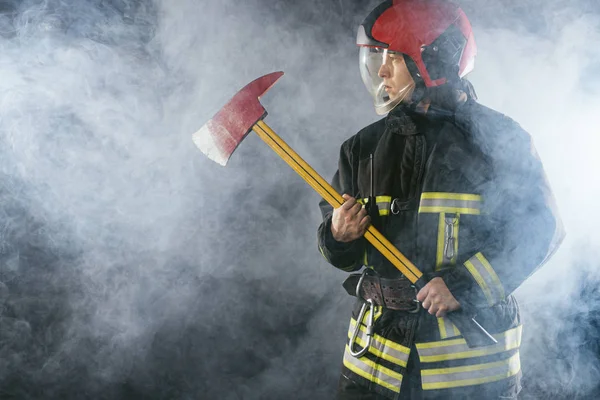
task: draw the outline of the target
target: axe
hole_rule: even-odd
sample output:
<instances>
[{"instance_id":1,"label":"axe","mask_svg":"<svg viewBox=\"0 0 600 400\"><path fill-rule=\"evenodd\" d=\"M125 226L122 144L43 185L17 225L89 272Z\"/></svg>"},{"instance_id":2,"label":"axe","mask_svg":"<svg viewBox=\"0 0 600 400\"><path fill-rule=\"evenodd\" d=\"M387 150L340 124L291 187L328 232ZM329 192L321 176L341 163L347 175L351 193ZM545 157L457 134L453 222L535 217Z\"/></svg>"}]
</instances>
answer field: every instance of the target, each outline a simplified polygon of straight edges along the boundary
<instances>
[{"instance_id":1,"label":"axe","mask_svg":"<svg viewBox=\"0 0 600 400\"><path fill-rule=\"evenodd\" d=\"M193 135L193 142L204 154L214 161L225 166L231 155L248 133L252 130L292 168L322 197L334 208L340 207L345 201L341 195L275 133L263 120L267 114L259 100L283 74L283 72L273 72L255 80L244 87L210 120ZM373 226L369 226L364 237L379 251L419 290L423 288L427 282L421 271L413 264ZM490 345L498 343L475 319L467 315L461 309L447 314L448 318L458 327L470 348Z\"/></svg>"}]
</instances>

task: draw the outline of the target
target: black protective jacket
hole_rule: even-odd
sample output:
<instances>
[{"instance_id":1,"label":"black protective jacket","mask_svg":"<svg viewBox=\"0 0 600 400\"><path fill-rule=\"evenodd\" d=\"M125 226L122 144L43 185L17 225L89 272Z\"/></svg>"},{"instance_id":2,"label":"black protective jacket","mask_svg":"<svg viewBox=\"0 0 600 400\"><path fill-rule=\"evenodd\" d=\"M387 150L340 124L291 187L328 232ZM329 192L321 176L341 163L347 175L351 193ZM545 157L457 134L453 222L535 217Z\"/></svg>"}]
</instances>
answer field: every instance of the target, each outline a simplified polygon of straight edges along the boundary
<instances>
[{"instance_id":1,"label":"black protective jacket","mask_svg":"<svg viewBox=\"0 0 600 400\"><path fill-rule=\"evenodd\" d=\"M462 398L492 388L495 393L515 394L518 390L520 373L519 352L521 329L517 303L510 294L548 259L563 238L563 232L542 166L528 134L510 118L470 100L452 113L431 107L426 115L398 106L386 117L368 126L346 141L341 147L339 166L331 184L341 193L346 193L358 199L366 199L370 194L370 155L373 154L375 194L380 216L373 224L429 278L440 275L464 310L476 315L478 321L499 340L497 345L469 350L455 325L445 318L437 318L424 312L414 314L377 308L374 341L366 355L359 358L349 355L347 346L344 358L344 375L354 382L389 398L397 397L405 374L419 375L425 398ZM328 262L340 269L351 272L366 266L386 278L401 278L401 273L363 238L350 243L337 243L331 235L332 207L322 200L320 204L324 220L318 231L319 249ZM357 312L355 308L349 331L350 338L356 324ZM359 335L357 343L365 343L364 329ZM410 352L412 356L410 371L406 369Z\"/></svg>"}]
</instances>

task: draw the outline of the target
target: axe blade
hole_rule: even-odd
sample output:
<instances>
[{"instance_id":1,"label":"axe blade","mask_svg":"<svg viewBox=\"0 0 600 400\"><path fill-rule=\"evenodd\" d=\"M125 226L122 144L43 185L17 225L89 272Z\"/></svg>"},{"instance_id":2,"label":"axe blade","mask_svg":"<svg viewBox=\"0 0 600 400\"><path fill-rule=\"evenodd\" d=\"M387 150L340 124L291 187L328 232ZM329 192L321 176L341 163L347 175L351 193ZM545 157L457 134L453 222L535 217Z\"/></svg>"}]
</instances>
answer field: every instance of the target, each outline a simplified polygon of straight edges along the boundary
<instances>
[{"instance_id":1,"label":"axe blade","mask_svg":"<svg viewBox=\"0 0 600 400\"><path fill-rule=\"evenodd\" d=\"M196 132L192 136L194 144L210 159L225 166L231 155L257 122L264 118L266 112L260 103L259 98L268 91L283 74L283 72L274 72L256 79L242 89L210 120Z\"/></svg>"}]
</instances>

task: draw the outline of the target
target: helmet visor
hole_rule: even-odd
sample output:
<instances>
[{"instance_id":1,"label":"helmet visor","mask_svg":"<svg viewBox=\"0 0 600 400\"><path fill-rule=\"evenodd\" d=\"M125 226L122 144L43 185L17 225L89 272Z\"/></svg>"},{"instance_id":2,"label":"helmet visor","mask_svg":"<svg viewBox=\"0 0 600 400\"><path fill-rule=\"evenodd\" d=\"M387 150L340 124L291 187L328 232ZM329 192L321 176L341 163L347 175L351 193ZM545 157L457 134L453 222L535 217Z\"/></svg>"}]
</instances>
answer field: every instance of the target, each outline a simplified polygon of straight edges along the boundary
<instances>
[{"instance_id":1,"label":"helmet visor","mask_svg":"<svg viewBox=\"0 0 600 400\"><path fill-rule=\"evenodd\" d=\"M392 52L385 48L377 47L360 46L359 55L359 62L361 77L367 89L373 98L376 112L381 115L386 114L404 99L411 94L414 87L414 82L411 78L401 53Z\"/></svg>"}]
</instances>

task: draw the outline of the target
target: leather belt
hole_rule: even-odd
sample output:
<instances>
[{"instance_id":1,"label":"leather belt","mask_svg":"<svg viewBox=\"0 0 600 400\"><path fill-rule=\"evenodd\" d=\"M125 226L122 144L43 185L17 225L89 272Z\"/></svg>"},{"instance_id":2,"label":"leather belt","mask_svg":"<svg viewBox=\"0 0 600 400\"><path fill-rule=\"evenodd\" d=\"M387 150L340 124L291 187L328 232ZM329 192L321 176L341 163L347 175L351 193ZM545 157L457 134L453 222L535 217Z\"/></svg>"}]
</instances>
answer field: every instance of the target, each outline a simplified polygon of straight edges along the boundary
<instances>
[{"instance_id":1,"label":"leather belt","mask_svg":"<svg viewBox=\"0 0 600 400\"><path fill-rule=\"evenodd\" d=\"M416 300L417 289L407 279L403 278L394 279L382 278L375 275L370 275L366 270L361 274L352 274L344 281L343 286L350 295L355 296L358 294L363 300L371 300L375 305L384 307L392 310L412 312L417 312L419 309L419 304ZM360 281L360 288L357 287Z\"/></svg>"}]
</instances>

